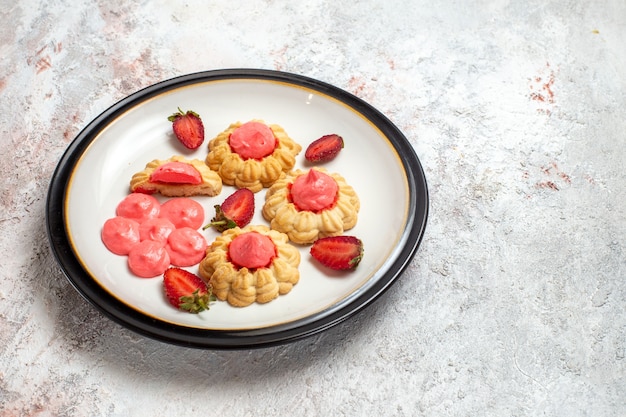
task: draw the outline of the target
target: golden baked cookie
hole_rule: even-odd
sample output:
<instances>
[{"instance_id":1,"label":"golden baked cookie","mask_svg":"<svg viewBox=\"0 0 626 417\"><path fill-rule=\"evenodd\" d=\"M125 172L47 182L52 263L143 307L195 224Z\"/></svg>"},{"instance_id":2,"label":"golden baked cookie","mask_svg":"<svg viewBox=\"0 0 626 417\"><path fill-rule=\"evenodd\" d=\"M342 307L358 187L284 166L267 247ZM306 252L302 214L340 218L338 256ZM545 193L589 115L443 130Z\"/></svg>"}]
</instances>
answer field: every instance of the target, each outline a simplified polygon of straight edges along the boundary
<instances>
[{"instance_id":1,"label":"golden baked cookie","mask_svg":"<svg viewBox=\"0 0 626 417\"><path fill-rule=\"evenodd\" d=\"M219 175L208 167L203 161L196 159L189 160L181 156L176 155L166 160L160 160L156 159L146 164L145 169L134 174L130 182L130 192L140 192L148 194L159 193L164 196L173 197L186 197L199 195L216 196L222 191L222 181Z\"/></svg>"},{"instance_id":2,"label":"golden baked cookie","mask_svg":"<svg viewBox=\"0 0 626 417\"><path fill-rule=\"evenodd\" d=\"M300 254L297 248L290 244L286 235L261 225L250 225L243 228L235 228L224 231L208 248L204 259L199 264L199 275L212 286L213 293L219 300L226 301L231 305L237 307L245 307L255 302L260 303L267 303L282 295L289 293L299 280L300 275L298 268L300 261ZM269 242L273 252L269 258L264 258L265 254L249 254L244 251L235 256L231 251L238 240L244 238L250 234L259 234L261 239ZM242 257L245 261L241 263L252 262L254 267L239 266L235 263ZM244 247L258 248L259 244L249 245Z\"/></svg>"},{"instance_id":3,"label":"golden baked cookie","mask_svg":"<svg viewBox=\"0 0 626 417\"><path fill-rule=\"evenodd\" d=\"M313 168L308 171L297 170L289 173L274 183L268 190L266 194L266 200L262 210L263 217L270 222L270 227L275 230L287 234L291 241L298 244L309 244L322 237L341 235L344 231L353 228L356 224L360 207L360 201L355 191L342 176L336 173L329 174L324 168ZM331 201L325 195L323 190L313 194L311 207L307 206L306 201L299 204L305 208L298 206L298 200L294 201L293 188L296 182L303 184L319 184L321 179L336 182ZM308 199L307 193L303 193L302 199Z\"/></svg>"},{"instance_id":4,"label":"golden baked cookie","mask_svg":"<svg viewBox=\"0 0 626 417\"><path fill-rule=\"evenodd\" d=\"M295 164L295 158L302 149L300 145L290 138L282 127L276 124L266 124L258 119L243 124L239 122L233 123L225 130L208 142L209 152L206 159L206 164L220 175L224 184L233 185L239 188L247 188L254 192L258 192L265 187L269 187L284 173L292 169ZM267 155L263 154L250 157L246 155L242 156L234 150L231 142L231 135L242 126L251 124L262 124L269 128L275 140L275 145Z\"/></svg>"}]
</instances>

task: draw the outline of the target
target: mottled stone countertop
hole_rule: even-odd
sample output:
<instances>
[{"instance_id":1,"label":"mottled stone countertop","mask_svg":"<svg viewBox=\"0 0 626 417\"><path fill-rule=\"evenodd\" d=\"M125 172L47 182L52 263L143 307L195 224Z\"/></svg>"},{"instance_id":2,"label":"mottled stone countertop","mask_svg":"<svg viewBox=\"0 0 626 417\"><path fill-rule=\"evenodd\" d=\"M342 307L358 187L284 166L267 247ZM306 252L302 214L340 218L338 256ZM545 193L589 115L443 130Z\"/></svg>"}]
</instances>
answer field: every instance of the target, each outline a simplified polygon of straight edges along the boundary
<instances>
[{"instance_id":1,"label":"mottled stone countertop","mask_svg":"<svg viewBox=\"0 0 626 417\"><path fill-rule=\"evenodd\" d=\"M0 416L140 416L196 414L210 416L625 416L626 409L626 3L622 0L559 0L327 1L120 1L5 2L0 9L1 176L0 195L0 408ZM420 249L405 273L385 295L355 317L321 334L284 346L240 351L217 351L179 347L140 336L103 316L73 289L52 256L46 234L45 203L50 178L61 155L81 129L112 104L145 86L183 74L222 68L264 68L301 74L333 84L369 102L393 121L411 142L426 171L431 199L429 222Z\"/></svg>"}]
</instances>

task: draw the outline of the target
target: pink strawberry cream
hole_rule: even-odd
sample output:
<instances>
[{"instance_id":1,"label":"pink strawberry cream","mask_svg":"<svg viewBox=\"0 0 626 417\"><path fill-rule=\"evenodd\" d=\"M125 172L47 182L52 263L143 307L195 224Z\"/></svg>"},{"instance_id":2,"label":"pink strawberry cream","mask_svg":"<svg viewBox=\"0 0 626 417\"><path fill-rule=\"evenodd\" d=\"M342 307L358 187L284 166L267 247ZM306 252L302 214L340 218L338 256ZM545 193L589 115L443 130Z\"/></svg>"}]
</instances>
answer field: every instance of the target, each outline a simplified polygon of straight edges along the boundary
<instances>
[{"instance_id":1,"label":"pink strawberry cream","mask_svg":"<svg viewBox=\"0 0 626 417\"><path fill-rule=\"evenodd\" d=\"M324 210L333 206L336 201L338 192L338 186L335 180L328 175L317 170L311 169L307 174L301 175L296 178L291 186L290 193L291 200L298 210L318 212Z\"/></svg>"},{"instance_id":2,"label":"pink strawberry cream","mask_svg":"<svg viewBox=\"0 0 626 417\"><path fill-rule=\"evenodd\" d=\"M177 198L172 198L161 205L160 217L167 219L173 223L176 228L189 227L194 229L198 229L203 225L205 216L203 208L201 204L192 199L184 197Z\"/></svg>"},{"instance_id":3,"label":"pink strawberry cream","mask_svg":"<svg viewBox=\"0 0 626 417\"><path fill-rule=\"evenodd\" d=\"M168 236L166 248L172 265L183 267L198 264L204 257L206 253L207 244L205 239L197 230L187 227L183 227L175 230Z\"/></svg>"},{"instance_id":4,"label":"pink strawberry cream","mask_svg":"<svg viewBox=\"0 0 626 417\"><path fill-rule=\"evenodd\" d=\"M115 214L121 217L136 220L140 223L145 220L152 219L159 216L159 212L161 209L161 205L157 199L150 195L139 193L131 193L124 198L117 206L115 209Z\"/></svg>"},{"instance_id":5,"label":"pink strawberry cream","mask_svg":"<svg viewBox=\"0 0 626 417\"><path fill-rule=\"evenodd\" d=\"M127 255L132 248L133 247L140 242L140 225L137 221L118 216L107 220L106 219L101 232L101 239L108 250L117 255Z\"/></svg>"},{"instance_id":6,"label":"pink strawberry cream","mask_svg":"<svg viewBox=\"0 0 626 417\"><path fill-rule=\"evenodd\" d=\"M237 266L251 269L268 267L272 261L276 256L276 247L273 242L269 237L256 232L249 232L236 236L229 245L228 251L231 262Z\"/></svg>"},{"instance_id":7,"label":"pink strawberry cream","mask_svg":"<svg viewBox=\"0 0 626 417\"><path fill-rule=\"evenodd\" d=\"M157 242L149 240L144 240L133 247L128 254L128 264L129 268L134 275L144 278L152 278L163 274L170 265L170 258L163 242Z\"/></svg>"},{"instance_id":8,"label":"pink strawberry cream","mask_svg":"<svg viewBox=\"0 0 626 417\"><path fill-rule=\"evenodd\" d=\"M243 159L261 159L273 153L276 146L276 139L271 129L262 122L251 121L243 124L232 132L229 139L229 143L232 151L237 154Z\"/></svg>"},{"instance_id":9,"label":"pink strawberry cream","mask_svg":"<svg viewBox=\"0 0 626 417\"><path fill-rule=\"evenodd\" d=\"M165 218L154 218L142 222L139 226L139 230L140 240L151 240L166 243L169 236L176 228L174 224L169 220Z\"/></svg>"},{"instance_id":10,"label":"pink strawberry cream","mask_svg":"<svg viewBox=\"0 0 626 417\"><path fill-rule=\"evenodd\" d=\"M150 177L150 182L156 183L177 184L191 184L196 185L202 183L202 177L199 171L189 164L183 162L173 161L174 162L169 162L158 167L153 171Z\"/></svg>"},{"instance_id":11,"label":"pink strawberry cream","mask_svg":"<svg viewBox=\"0 0 626 417\"><path fill-rule=\"evenodd\" d=\"M198 264L206 254L207 243L204 237L196 230L203 225L205 216L204 209L199 203L192 199L184 197L170 199L161 205L156 198L146 194L132 193L123 199L116 208L116 216L105 221L101 231L101 239L108 250L117 255L127 255L127 264L131 273L138 277L150 278L162 275L170 265L187 267Z\"/></svg>"},{"instance_id":12,"label":"pink strawberry cream","mask_svg":"<svg viewBox=\"0 0 626 417\"><path fill-rule=\"evenodd\" d=\"M158 217L160 210L160 204L156 198L150 195L139 193L131 193L120 202L116 208L116 215L141 222L148 219Z\"/></svg>"}]
</instances>

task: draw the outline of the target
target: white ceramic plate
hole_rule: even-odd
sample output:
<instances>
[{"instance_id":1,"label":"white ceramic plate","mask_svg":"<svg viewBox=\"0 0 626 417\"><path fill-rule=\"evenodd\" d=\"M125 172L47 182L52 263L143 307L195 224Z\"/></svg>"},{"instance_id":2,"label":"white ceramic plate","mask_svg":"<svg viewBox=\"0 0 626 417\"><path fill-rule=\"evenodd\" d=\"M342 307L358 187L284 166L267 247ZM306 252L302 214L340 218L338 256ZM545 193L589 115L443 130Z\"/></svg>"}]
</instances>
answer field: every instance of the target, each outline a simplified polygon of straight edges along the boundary
<instances>
[{"instance_id":1,"label":"white ceramic plate","mask_svg":"<svg viewBox=\"0 0 626 417\"><path fill-rule=\"evenodd\" d=\"M416 252L424 232L428 209L428 196L425 178L419 161L408 141L390 121L368 104L346 92L319 81L293 74L263 70L221 70L192 74L159 83L138 92L117 103L89 124L72 143L59 163L49 190L47 211L48 231L53 251L69 280L85 298L114 320L138 332L164 341L196 347L231 348L257 347L288 342L323 330L346 319L374 300L397 279ZM292 138L303 146L294 168L308 169L310 165L304 160L304 151L309 143L325 134L336 133L344 137L345 147L336 159L321 166L332 172L341 173L362 199L357 226L346 233L362 238L366 254L354 272L332 272L319 266L309 255L309 246L301 246L300 281L291 292L267 304L235 308L224 302L213 303L210 310L194 315L178 311L169 305L163 294L162 278L137 278L129 272L125 257L114 255L105 248L100 238L101 228L106 219L114 216L116 205L128 194L130 177L152 159L166 159L176 154L205 160L208 141L235 121L260 119L281 125ZM179 108L195 110L204 120L206 143L194 152L184 148L174 137L167 117ZM206 223L214 215L214 204L219 204L236 189L225 185L220 196L194 198L205 207ZM251 224L267 224L260 213L265 197L265 190L256 194L256 214ZM218 234L212 230L202 231L209 245ZM197 273L197 266L186 269ZM155 195L161 202L167 199Z\"/></svg>"}]
</instances>

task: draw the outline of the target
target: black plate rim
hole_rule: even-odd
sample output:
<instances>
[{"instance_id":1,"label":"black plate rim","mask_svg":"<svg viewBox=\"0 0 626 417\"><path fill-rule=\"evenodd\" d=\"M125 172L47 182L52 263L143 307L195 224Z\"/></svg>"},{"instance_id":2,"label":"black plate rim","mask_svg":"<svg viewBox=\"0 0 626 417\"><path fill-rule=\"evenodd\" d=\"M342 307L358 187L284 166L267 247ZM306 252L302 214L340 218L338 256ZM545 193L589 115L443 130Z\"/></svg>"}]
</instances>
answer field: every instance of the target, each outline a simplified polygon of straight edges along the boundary
<instances>
[{"instance_id":1,"label":"black plate rim","mask_svg":"<svg viewBox=\"0 0 626 417\"><path fill-rule=\"evenodd\" d=\"M399 279L414 257L424 236L429 210L429 193L423 167L411 144L401 131L383 114L365 101L346 91L325 82L294 73L263 69L235 68L197 72L176 77L150 85L122 99L105 110L80 131L65 151L59 161L51 179L46 200L46 225L48 238L53 255L69 282L82 297L111 320L137 333L164 342L188 347L232 350L276 346L302 339L324 331L350 318L374 302ZM64 203L68 182L75 165L79 158L100 131L120 114L142 102L172 89L202 82L230 79L268 80L308 88L339 100L365 117L379 129L395 147L407 176L409 195L408 217L406 227L400 240L403 244L396 259L381 278L365 291L345 304L326 312L309 316L289 323L263 328L231 331L203 329L179 326L144 315L128 306L107 292L82 267L70 244L65 227L65 210Z\"/></svg>"}]
</instances>

